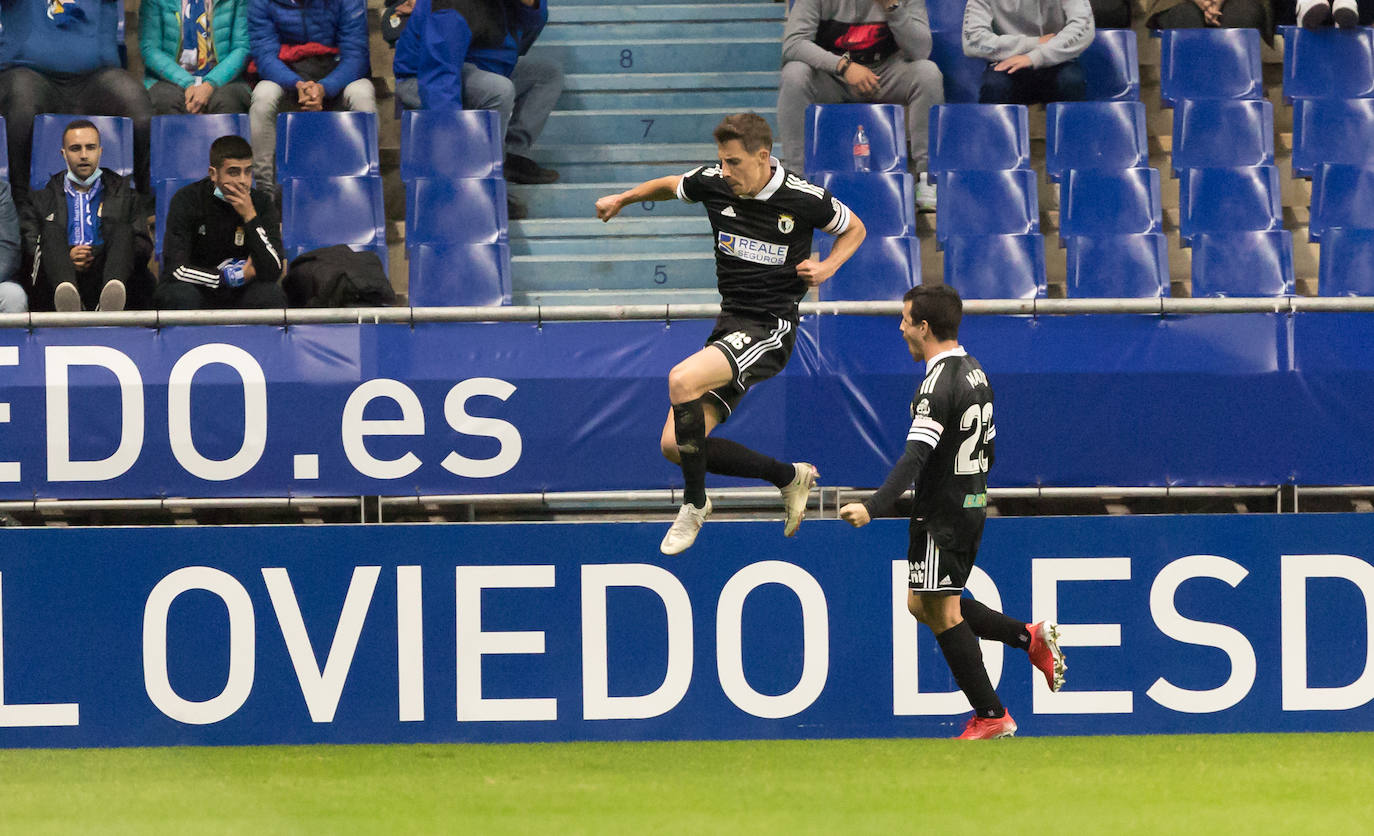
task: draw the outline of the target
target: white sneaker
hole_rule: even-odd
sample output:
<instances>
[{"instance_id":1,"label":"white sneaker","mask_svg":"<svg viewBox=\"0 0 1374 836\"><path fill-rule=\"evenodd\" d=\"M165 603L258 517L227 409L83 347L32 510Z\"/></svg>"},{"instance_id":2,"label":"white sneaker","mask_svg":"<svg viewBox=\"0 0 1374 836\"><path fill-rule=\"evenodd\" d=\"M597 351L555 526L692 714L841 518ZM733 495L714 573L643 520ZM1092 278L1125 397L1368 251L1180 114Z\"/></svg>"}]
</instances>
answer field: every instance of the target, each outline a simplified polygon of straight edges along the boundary
<instances>
[{"instance_id":1,"label":"white sneaker","mask_svg":"<svg viewBox=\"0 0 1374 836\"><path fill-rule=\"evenodd\" d=\"M1337 28L1352 28L1358 26L1358 10L1355 0L1333 0L1331 5L1333 22Z\"/></svg>"},{"instance_id":2,"label":"white sneaker","mask_svg":"<svg viewBox=\"0 0 1374 836\"><path fill-rule=\"evenodd\" d=\"M703 524L712 512L712 505L708 497L704 508L699 508L687 502L682 505L673 524L663 539L660 548L661 552L666 555L677 555L693 545Z\"/></svg>"},{"instance_id":3,"label":"white sneaker","mask_svg":"<svg viewBox=\"0 0 1374 836\"><path fill-rule=\"evenodd\" d=\"M780 489L785 507L784 537L793 537L805 515L809 494L819 475L815 467L809 463L798 462L793 464L795 471L794 480L786 486Z\"/></svg>"},{"instance_id":4,"label":"white sneaker","mask_svg":"<svg viewBox=\"0 0 1374 836\"><path fill-rule=\"evenodd\" d=\"M54 290L54 309L59 312L79 312L83 309L79 292L75 285L70 282L63 282Z\"/></svg>"},{"instance_id":5,"label":"white sneaker","mask_svg":"<svg viewBox=\"0 0 1374 836\"><path fill-rule=\"evenodd\" d=\"M937 205L937 186L928 182L928 173L921 173L917 180L915 192L915 201L918 212L925 213L935 212Z\"/></svg>"},{"instance_id":6,"label":"white sneaker","mask_svg":"<svg viewBox=\"0 0 1374 836\"><path fill-rule=\"evenodd\" d=\"M1299 25L1305 28L1314 29L1319 27L1326 23L1331 12L1331 7L1328 0L1298 0L1296 12L1296 20Z\"/></svg>"},{"instance_id":7,"label":"white sneaker","mask_svg":"<svg viewBox=\"0 0 1374 836\"><path fill-rule=\"evenodd\" d=\"M126 303L126 290L124 284L118 280L109 280L102 289L96 311L116 312L123 311Z\"/></svg>"}]
</instances>

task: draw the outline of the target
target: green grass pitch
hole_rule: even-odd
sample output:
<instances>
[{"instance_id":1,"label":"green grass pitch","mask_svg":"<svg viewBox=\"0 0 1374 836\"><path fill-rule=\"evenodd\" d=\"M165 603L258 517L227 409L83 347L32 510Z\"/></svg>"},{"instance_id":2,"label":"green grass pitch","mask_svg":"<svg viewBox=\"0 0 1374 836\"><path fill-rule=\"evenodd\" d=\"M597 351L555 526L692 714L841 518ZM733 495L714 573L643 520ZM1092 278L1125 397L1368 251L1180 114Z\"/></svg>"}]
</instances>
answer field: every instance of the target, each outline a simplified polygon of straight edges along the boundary
<instances>
[{"instance_id":1,"label":"green grass pitch","mask_svg":"<svg viewBox=\"0 0 1374 836\"><path fill-rule=\"evenodd\" d=\"M970 743L940 740L859 740L501 745L327 746L0 751L0 831L7 833L497 833L716 833L1147 834L1367 833L1374 829L1374 733L1326 734L1032 738Z\"/></svg>"}]
</instances>

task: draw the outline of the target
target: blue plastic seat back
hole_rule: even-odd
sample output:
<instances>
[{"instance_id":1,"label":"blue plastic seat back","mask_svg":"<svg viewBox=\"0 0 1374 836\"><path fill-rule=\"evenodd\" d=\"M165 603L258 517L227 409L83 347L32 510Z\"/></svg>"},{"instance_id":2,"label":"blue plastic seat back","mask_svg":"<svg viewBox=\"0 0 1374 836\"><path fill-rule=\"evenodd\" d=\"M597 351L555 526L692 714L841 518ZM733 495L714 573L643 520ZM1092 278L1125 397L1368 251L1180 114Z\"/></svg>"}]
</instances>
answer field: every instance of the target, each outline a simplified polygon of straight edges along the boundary
<instances>
[{"instance_id":1,"label":"blue plastic seat back","mask_svg":"<svg viewBox=\"0 0 1374 836\"><path fill-rule=\"evenodd\" d=\"M1180 235L1186 241L1198 232L1251 231L1277 230L1282 227L1281 200L1278 172L1276 166L1255 166L1251 167L1185 169L1180 173Z\"/></svg>"},{"instance_id":2,"label":"blue plastic seat back","mask_svg":"<svg viewBox=\"0 0 1374 836\"><path fill-rule=\"evenodd\" d=\"M937 206L937 240L944 241L954 235L1020 234L1040 231L1036 172L1022 169L1007 171L949 171L941 181Z\"/></svg>"},{"instance_id":3,"label":"blue plastic seat back","mask_svg":"<svg viewBox=\"0 0 1374 836\"><path fill-rule=\"evenodd\" d=\"M1335 227L1374 229L1374 167L1326 163L1319 167L1313 181L1309 234L1311 241L1321 241L1327 231Z\"/></svg>"},{"instance_id":4,"label":"blue plastic seat back","mask_svg":"<svg viewBox=\"0 0 1374 836\"><path fill-rule=\"evenodd\" d=\"M498 178L476 179L417 178L406 184L406 227L408 244L429 243L496 243L508 240L508 224L505 181Z\"/></svg>"},{"instance_id":5,"label":"blue plastic seat back","mask_svg":"<svg viewBox=\"0 0 1374 836\"><path fill-rule=\"evenodd\" d=\"M186 186L199 181L201 177L180 179L169 179L154 181L153 186L155 198L155 252L160 262L165 236L167 218L171 200L177 191Z\"/></svg>"},{"instance_id":6,"label":"blue plastic seat back","mask_svg":"<svg viewBox=\"0 0 1374 836\"><path fill-rule=\"evenodd\" d=\"M1197 235L1192 241L1192 297L1264 297L1292 295L1294 290L1292 239L1289 230L1206 233Z\"/></svg>"},{"instance_id":7,"label":"blue plastic seat back","mask_svg":"<svg viewBox=\"0 0 1374 836\"><path fill-rule=\"evenodd\" d=\"M1374 242L1374 229L1338 228L1327 230L1321 242L1319 273L1319 293L1323 296L1374 296Z\"/></svg>"},{"instance_id":8,"label":"blue plastic seat back","mask_svg":"<svg viewBox=\"0 0 1374 836\"><path fill-rule=\"evenodd\" d=\"M908 155L904 110L903 106L888 104L812 104L806 109L805 156L804 171L854 171L854 140L859 126L863 126L869 140L871 171L906 171Z\"/></svg>"},{"instance_id":9,"label":"blue plastic seat back","mask_svg":"<svg viewBox=\"0 0 1374 836\"><path fill-rule=\"evenodd\" d=\"M380 177L319 177L315 178L293 178L282 182L284 244L289 251L301 248L310 249L334 244L365 245L385 244L382 182Z\"/></svg>"},{"instance_id":10,"label":"blue plastic seat back","mask_svg":"<svg viewBox=\"0 0 1374 836\"><path fill-rule=\"evenodd\" d=\"M1091 43L1078 59L1087 83L1087 99L1094 101L1138 101L1140 85L1137 34L1131 29L1097 29Z\"/></svg>"},{"instance_id":11,"label":"blue plastic seat back","mask_svg":"<svg viewBox=\"0 0 1374 836\"><path fill-rule=\"evenodd\" d=\"M1200 99L1180 101L1174 112L1172 135L1172 165L1175 172L1188 168L1269 165L1274 163L1274 116L1272 103L1266 100L1233 100Z\"/></svg>"},{"instance_id":12,"label":"blue plastic seat back","mask_svg":"<svg viewBox=\"0 0 1374 836\"><path fill-rule=\"evenodd\" d=\"M963 51L961 28L932 31L932 49L930 59L941 69L946 103L978 103L983 75L988 65L986 61L966 56Z\"/></svg>"},{"instance_id":13,"label":"blue plastic seat back","mask_svg":"<svg viewBox=\"0 0 1374 836\"><path fill-rule=\"evenodd\" d=\"M1066 295L1070 298L1155 298L1169 295L1169 273L1166 236L1161 233L1115 234L1083 236L1065 236L1066 252Z\"/></svg>"},{"instance_id":14,"label":"blue plastic seat back","mask_svg":"<svg viewBox=\"0 0 1374 836\"><path fill-rule=\"evenodd\" d=\"M102 150L100 165L126 177L133 172L133 143L132 120L126 117L69 115L65 114L38 114L34 121L30 170L30 189L40 190L53 174L65 171L66 165L61 154L62 136L67 125L74 120L87 119L95 125L100 135Z\"/></svg>"},{"instance_id":15,"label":"blue plastic seat back","mask_svg":"<svg viewBox=\"0 0 1374 836\"><path fill-rule=\"evenodd\" d=\"M956 289L964 299L1004 299L1044 297L1047 289L1044 252L1044 237L1037 233L1017 235L980 235L954 236L945 243L944 281Z\"/></svg>"},{"instance_id":16,"label":"blue plastic seat back","mask_svg":"<svg viewBox=\"0 0 1374 836\"><path fill-rule=\"evenodd\" d=\"M1263 98L1259 30L1246 28L1164 29L1161 34L1161 96L1166 107L1173 107L1179 100L1203 98L1254 99Z\"/></svg>"},{"instance_id":17,"label":"blue plastic seat back","mask_svg":"<svg viewBox=\"0 0 1374 836\"><path fill-rule=\"evenodd\" d=\"M198 179L207 175L210 145L221 136L237 135L246 139L251 138L248 114L155 115L151 121L150 150L150 180L155 184L163 180Z\"/></svg>"},{"instance_id":18,"label":"blue plastic seat back","mask_svg":"<svg viewBox=\"0 0 1374 836\"><path fill-rule=\"evenodd\" d=\"M927 0L926 7L929 20L929 27L933 30L962 30L966 0Z\"/></svg>"},{"instance_id":19,"label":"blue plastic seat back","mask_svg":"<svg viewBox=\"0 0 1374 836\"><path fill-rule=\"evenodd\" d=\"M409 248L409 305L416 307L441 306L488 306L509 304L511 300L510 280L511 264L508 244L500 242L480 244L429 243L415 245Z\"/></svg>"},{"instance_id":20,"label":"blue plastic seat back","mask_svg":"<svg viewBox=\"0 0 1374 836\"><path fill-rule=\"evenodd\" d=\"M839 172L816 172L812 183L830 190L833 195L844 203L862 220L869 235L877 236L914 235L916 230L915 194L914 177L905 172L865 173Z\"/></svg>"},{"instance_id":21,"label":"blue plastic seat back","mask_svg":"<svg viewBox=\"0 0 1374 836\"><path fill-rule=\"evenodd\" d=\"M1085 235L1160 232L1162 228L1162 213L1160 175L1156 169L1142 167L1122 170L1091 169L1070 170L1061 188L1060 234L1064 237Z\"/></svg>"},{"instance_id":22,"label":"blue plastic seat back","mask_svg":"<svg viewBox=\"0 0 1374 836\"><path fill-rule=\"evenodd\" d=\"M1374 31L1366 27L1351 29L1324 28L1311 30L1293 26L1279 27L1283 37L1283 95L1289 101L1312 98L1361 98L1374 96Z\"/></svg>"},{"instance_id":23,"label":"blue plastic seat back","mask_svg":"<svg viewBox=\"0 0 1374 836\"><path fill-rule=\"evenodd\" d=\"M997 104L948 104L932 106L929 119L929 172L933 178L947 171L973 169L1000 170L1029 168L1030 153L1028 111L1025 105Z\"/></svg>"},{"instance_id":24,"label":"blue plastic seat back","mask_svg":"<svg viewBox=\"0 0 1374 836\"><path fill-rule=\"evenodd\" d=\"M1146 112L1143 102L1054 102L1046 106L1046 170L1051 180L1059 181L1067 169L1124 169L1147 165L1149 153L1146 125Z\"/></svg>"},{"instance_id":25,"label":"blue plastic seat back","mask_svg":"<svg viewBox=\"0 0 1374 836\"><path fill-rule=\"evenodd\" d=\"M458 178L463 177L503 177L504 149L500 128L500 115L497 110L459 110L406 110L401 116L401 177L405 182L420 177Z\"/></svg>"},{"instance_id":26,"label":"blue plastic seat back","mask_svg":"<svg viewBox=\"0 0 1374 836\"><path fill-rule=\"evenodd\" d=\"M297 177L334 177L380 175L377 114L373 113L320 111L316 112L295 112L279 114L276 150L276 178L278 182Z\"/></svg>"},{"instance_id":27,"label":"blue plastic seat back","mask_svg":"<svg viewBox=\"0 0 1374 836\"><path fill-rule=\"evenodd\" d=\"M1293 104L1293 139L1292 166L1295 174L1311 178L1322 163L1342 163L1362 165L1374 165L1374 98L1359 99L1298 99Z\"/></svg>"},{"instance_id":28,"label":"blue plastic seat back","mask_svg":"<svg viewBox=\"0 0 1374 836\"><path fill-rule=\"evenodd\" d=\"M891 236L869 235L851 258L826 282L819 287L821 301L864 301L899 300L908 289L921 283L920 241L913 235ZM834 240L829 236L818 233L813 246L814 258L824 259L829 256Z\"/></svg>"}]
</instances>

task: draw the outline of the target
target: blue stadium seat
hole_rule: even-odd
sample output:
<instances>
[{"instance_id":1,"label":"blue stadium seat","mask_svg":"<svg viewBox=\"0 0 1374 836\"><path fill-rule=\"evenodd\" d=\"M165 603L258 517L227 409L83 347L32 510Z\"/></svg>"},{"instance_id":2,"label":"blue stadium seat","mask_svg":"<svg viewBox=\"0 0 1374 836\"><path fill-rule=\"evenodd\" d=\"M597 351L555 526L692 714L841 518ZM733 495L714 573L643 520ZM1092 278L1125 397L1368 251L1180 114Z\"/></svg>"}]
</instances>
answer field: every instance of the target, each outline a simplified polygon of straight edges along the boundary
<instances>
[{"instance_id":1,"label":"blue stadium seat","mask_svg":"<svg viewBox=\"0 0 1374 836\"><path fill-rule=\"evenodd\" d=\"M915 183L913 176L905 172L867 173L839 172L817 172L812 182L829 190L862 220L870 236L914 235L916 230Z\"/></svg>"},{"instance_id":2,"label":"blue stadium seat","mask_svg":"<svg viewBox=\"0 0 1374 836\"><path fill-rule=\"evenodd\" d=\"M1079 62L1084 74L1087 85L1087 99L1094 101L1138 101L1140 88L1138 48L1136 33L1129 29L1097 29L1090 45L1079 57Z\"/></svg>"},{"instance_id":3,"label":"blue stadium seat","mask_svg":"<svg viewBox=\"0 0 1374 836\"><path fill-rule=\"evenodd\" d=\"M1172 166L1176 176L1180 170L1189 168L1269 165L1274 163L1274 117L1272 103L1266 100L1237 100L1197 99L1180 101L1174 112L1172 135Z\"/></svg>"},{"instance_id":4,"label":"blue stadium seat","mask_svg":"<svg viewBox=\"0 0 1374 836\"><path fill-rule=\"evenodd\" d=\"M486 306L511 304L511 263L508 243L501 242L481 244L433 243L420 244L409 247L409 302L412 307L445 306Z\"/></svg>"},{"instance_id":5,"label":"blue stadium seat","mask_svg":"<svg viewBox=\"0 0 1374 836\"><path fill-rule=\"evenodd\" d=\"M198 181L202 177L191 177L193 178L154 180L153 187L155 198L155 253L160 262L166 228L166 221L171 199L180 188Z\"/></svg>"},{"instance_id":6,"label":"blue stadium seat","mask_svg":"<svg viewBox=\"0 0 1374 836\"><path fill-rule=\"evenodd\" d=\"M206 176L209 163L209 147L218 137L235 134L246 139L250 138L249 119L247 114L156 115L151 121L150 154L151 181L198 179Z\"/></svg>"},{"instance_id":7,"label":"blue stadium seat","mask_svg":"<svg viewBox=\"0 0 1374 836\"><path fill-rule=\"evenodd\" d=\"M1358 99L1298 99L1293 104L1293 140L1292 165L1295 175L1311 178L1322 163L1343 163L1374 166L1374 98Z\"/></svg>"},{"instance_id":8,"label":"blue stadium seat","mask_svg":"<svg viewBox=\"0 0 1374 836\"><path fill-rule=\"evenodd\" d=\"M1326 28L1309 30L1294 26L1278 27L1283 36L1283 94L1287 101L1314 98L1362 98L1374 96L1374 31L1366 27L1351 29Z\"/></svg>"},{"instance_id":9,"label":"blue stadium seat","mask_svg":"<svg viewBox=\"0 0 1374 836\"><path fill-rule=\"evenodd\" d=\"M1294 288L1293 256L1291 232L1276 228L1269 231L1254 231L1199 233L1192 240L1192 297L1276 296L1292 295Z\"/></svg>"},{"instance_id":10,"label":"blue stadium seat","mask_svg":"<svg viewBox=\"0 0 1374 836\"><path fill-rule=\"evenodd\" d=\"M429 243L494 243L508 241L508 224L505 181L498 178L474 179L419 178L406 183L406 235L408 244Z\"/></svg>"},{"instance_id":11,"label":"blue stadium seat","mask_svg":"<svg viewBox=\"0 0 1374 836\"><path fill-rule=\"evenodd\" d=\"M503 177L504 145L500 130L500 115L496 110L407 110L401 116L401 179L408 182L418 177L458 178L463 177Z\"/></svg>"},{"instance_id":12,"label":"blue stadium seat","mask_svg":"<svg viewBox=\"0 0 1374 836\"><path fill-rule=\"evenodd\" d=\"M808 178L813 171L854 171L852 142L860 124L864 127L870 143L870 163L872 171L906 171L908 156L904 111L903 106L888 104L812 104L806 110L805 168Z\"/></svg>"},{"instance_id":13,"label":"blue stadium seat","mask_svg":"<svg viewBox=\"0 0 1374 836\"><path fill-rule=\"evenodd\" d=\"M319 112L295 112L279 114L275 163L277 183L299 177L340 177L380 175L378 125L376 113L323 111Z\"/></svg>"},{"instance_id":14,"label":"blue stadium seat","mask_svg":"<svg viewBox=\"0 0 1374 836\"><path fill-rule=\"evenodd\" d=\"M381 177L341 177L293 178L282 181L283 229L284 244L289 252L337 244L372 246L385 243L385 219Z\"/></svg>"},{"instance_id":15,"label":"blue stadium seat","mask_svg":"<svg viewBox=\"0 0 1374 836\"><path fill-rule=\"evenodd\" d=\"M1319 167L1313 181L1309 233L1310 241L1322 241L1325 233L1334 228L1374 229L1374 167L1326 163ZM1374 265L1370 265L1365 269L1374 269Z\"/></svg>"},{"instance_id":16,"label":"blue stadium seat","mask_svg":"<svg viewBox=\"0 0 1374 836\"><path fill-rule=\"evenodd\" d=\"M1113 102L1055 102L1046 106L1046 169L1050 180L1059 182L1067 169L1124 169L1147 165L1149 152L1146 130L1146 113L1144 104L1138 101Z\"/></svg>"},{"instance_id":17,"label":"blue stadium seat","mask_svg":"<svg viewBox=\"0 0 1374 836\"><path fill-rule=\"evenodd\" d=\"M978 103L983 74L989 63L980 59L968 57L963 53L961 29L957 27L953 29L932 31L932 49L930 58L941 69L946 103Z\"/></svg>"},{"instance_id":18,"label":"blue stadium seat","mask_svg":"<svg viewBox=\"0 0 1374 836\"><path fill-rule=\"evenodd\" d=\"M1162 213L1160 175L1156 169L1140 167L1120 170L1092 169L1070 170L1061 188L1060 233L1062 237L1136 233L1153 233L1162 231Z\"/></svg>"},{"instance_id":19,"label":"blue stadium seat","mask_svg":"<svg viewBox=\"0 0 1374 836\"><path fill-rule=\"evenodd\" d=\"M947 171L975 169L992 170L1029 169L1029 144L1028 109L1023 105L997 104L947 104L932 106L929 119L929 173L932 180Z\"/></svg>"},{"instance_id":20,"label":"blue stadium seat","mask_svg":"<svg viewBox=\"0 0 1374 836\"><path fill-rule=\"evenodd\" d=\"M1036 233L1012 235L955 235L945 242L944 267L944 282L954 287L964 299L999 299L1044 297L1047 289L1044 252L1044 236Z\"/></svg>"},{"instance_id":21,"label":"blue stadium seat","mask_svg":"<svg viewBox=\"0 0 1374 836\"><path fill-rule=\"evenodd\" d=\"M79 119L86 119L92 122L100 133L102 147L101 166L126 176L131 175L133 170L133 147L132 120L126 117L69 115L65 114L38 114L35 118L32 136L32 147L30 171L30 187L34 190L41 189L53 174L64 171L66 166L60 152L63 131L69 122Z\"/></svg>"},{"instance_id":22,"label":"blue stadium seat","mask_svg":"<svg viewBox=\"0 0 1374 836\"><path fill-rule=\"evenodd\" d=\"M1180 174L1180 233L1185 245L1197 233L1277 230L1282 228L1281 199L1278 172L1276 166L1256 166L1252 167L1184 169Z\"/></svg>"},{"instance_id":23,"label":"blue stadium seat","mask_svg":"<svg viewBox=\"0 0 1374 836\"><path fill-rule=\"evenodd\" d=\"M966 0L928 0L926 7L929 20L929 28L933 30L962 30L964 11Z\"/></svg>"},{"instance_id":24,"label":"blue stadium seat","mask_svg":"<svg viewBox=\"0 0 1374 836\"><path fill-rule=\"evenodd\" d=\"M1164 29L1161 34L1161 97L1165 107L1172 107L1180 100L1202 98L1263 99L1259 30L1246 28Z\"/></svg>"},{"instance_id":25,"label":"blue stadium seat","mask_svg":"<svg viewBox=\"0 0 1374 836\"><path fill-rule=\"evenodd\" d=\"M1374 296L1374 270L1370 270L1374 262L1374 229L1333 228L1326 232L1321 243L1319 274L1319 293L1323 296Z\"/></svg>"},{"instance_id":26,"label":"blue stadium seat","mask_svg":"<svg viewBox=\"0 0 1374 836\"><path fill-rule=\"evenodd\" d=\"M942 179L937 207L937 241L944 242L952 236L1000 234L1022 234L1040 231L1036 172L1022 169L1006 171L948 171Z\"/></svg>"},{"instance_id":27,"label":"blue stadium seat","mask_svg":"<svg viewBox=\"0 0 1374 836\"><path fill-rule=\"evenodd\" d=\"M1157 232L1138 234L1064 236L1067 257L1066 295L1071 298L1153 298L1169 295L1169 273L1165 235Z\"/></svg>"},{"instance_id":28,"label":"blue stadium seat","mask_svg":"<svg viewBox=\"0 0 1374 836\"><path fill-rule=\"evenodd\" d=\"M818 288L821 301L871 301L900 299L907 290L921 282L921 267L919 241L914 235L892 236L870 235L833 277ZM834 239L827 235L818 234L813 245L814 257L822 259L829 257Z\"/></svg>"}]
</instances>

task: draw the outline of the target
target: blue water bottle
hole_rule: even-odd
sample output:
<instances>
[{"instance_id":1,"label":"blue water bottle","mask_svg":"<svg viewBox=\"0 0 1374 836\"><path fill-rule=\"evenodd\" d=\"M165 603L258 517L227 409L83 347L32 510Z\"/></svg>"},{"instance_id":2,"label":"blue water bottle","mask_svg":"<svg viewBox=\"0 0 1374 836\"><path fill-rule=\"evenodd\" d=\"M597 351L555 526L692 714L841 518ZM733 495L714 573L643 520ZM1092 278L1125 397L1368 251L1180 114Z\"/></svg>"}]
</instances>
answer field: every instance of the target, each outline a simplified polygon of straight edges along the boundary
<instances>
[{"instance_id":1,"label":"blue water bottle","mask_svg":"<svg viewBox=\"0 0 1374 836\"><path fill-rule=\"evenodd\" d=\"M853 139L853 158L855 171L867 172L871 170L870 147L869 138L862 123L857 129Z\"/></svg>"}]
</instances>

